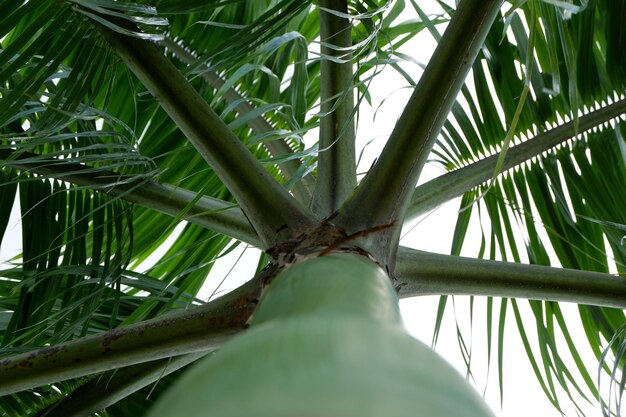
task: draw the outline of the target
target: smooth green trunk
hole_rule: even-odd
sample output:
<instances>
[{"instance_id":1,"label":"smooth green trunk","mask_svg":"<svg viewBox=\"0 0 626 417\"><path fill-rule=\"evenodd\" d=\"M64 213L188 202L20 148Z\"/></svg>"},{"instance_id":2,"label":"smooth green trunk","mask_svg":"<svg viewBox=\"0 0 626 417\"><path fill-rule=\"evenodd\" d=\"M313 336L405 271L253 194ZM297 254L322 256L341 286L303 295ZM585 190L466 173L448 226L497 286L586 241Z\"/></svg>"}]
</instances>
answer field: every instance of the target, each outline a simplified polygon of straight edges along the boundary
<instances>
[{"instance_id":1,"label":"smooth green trunk","mask_svg":"<svg viewBox=\"0 0 626 417\"><path fill-rule=\"evenodd\" d=\"M155 405L149 417L187 416L309 417L480 416L490 416L490 411L479 396L463 378L432 350L407 334L401 322L396 293L383 269L369 259L359 255L342 253L308 259L288 268L278 275L267 289L252 319L252 328L223 347L216 355L202 360L177 382Z\"/></svg>"}]
</instances>

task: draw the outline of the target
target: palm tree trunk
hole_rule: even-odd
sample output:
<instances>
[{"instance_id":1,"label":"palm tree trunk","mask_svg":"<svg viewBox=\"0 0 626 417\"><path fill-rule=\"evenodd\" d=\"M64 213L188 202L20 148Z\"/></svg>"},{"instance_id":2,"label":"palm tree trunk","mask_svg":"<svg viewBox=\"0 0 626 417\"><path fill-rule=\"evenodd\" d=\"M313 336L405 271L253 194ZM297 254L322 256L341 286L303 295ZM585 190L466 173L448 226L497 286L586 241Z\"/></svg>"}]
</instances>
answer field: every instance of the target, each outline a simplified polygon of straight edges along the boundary
<instances>
[{"instance_id":1,"label":"palm tree trunk","mask_svg":"<svg viewBox=\"0 0 626 417\"><path fill-rule=\"evenodd\" d=\"M432 417L455 416L490 416L490 411L479 396L464 379L429 348L410 337L402 327L396 293L385 271L368 257L351 253L335 253L304 260L284 270L269 285L252 319L251 329L222 348L215 356L204 359L186 374L156 403L149 416L197 415L198 410L210 410L211 414L226 417L237 415L287 417L310 415L313 409L317 417L353 416L365 417L422 415Z\"/></svg>"}]
</instances>

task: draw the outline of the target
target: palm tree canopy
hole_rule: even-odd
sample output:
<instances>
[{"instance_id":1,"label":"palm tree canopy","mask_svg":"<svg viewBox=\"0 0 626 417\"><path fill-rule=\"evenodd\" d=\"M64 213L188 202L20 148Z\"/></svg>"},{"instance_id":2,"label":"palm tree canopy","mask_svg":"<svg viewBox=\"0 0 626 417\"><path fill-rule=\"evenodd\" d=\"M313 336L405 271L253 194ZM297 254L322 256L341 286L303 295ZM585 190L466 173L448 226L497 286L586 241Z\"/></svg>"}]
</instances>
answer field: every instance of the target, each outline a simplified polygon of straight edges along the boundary
<instances>
[{"instance_id":1,"label":"palm tree canopy","mask_svg":"<svg viewBox=\"0 0 626 417\"><path fill-rule=\"evenodd\" d=\"M44 359L24 362L23 380L1 392L0 409L5 415L92 415L105 407L109 416L142 415L180 375L179 370L245 327L270 269L307 258L313 248L324 253L354 245L388 268L400 297L442 294L438 317L442 317L450 294L508 297L496 304L489 297L488 338L502 384L503 329L516 325L541 388L555 408L597 401L605 413L619 412L626 368L626 246L626 122L626 4L615 0L559 1L554 0L438 2L438 13L426 13L415 1L187 0L0 0L0 243L6 234L15 200L21 207L23 253L0 272L0 373L46 347L50 356L67 347L80 359L83 351L125 343L137 333L153 339L150 346L139 341L126 354L98 363L99 349L73 373L64 374ZM370 85L392 70L401 75L414 92L374 167L359 166L355 147L356 125L363 108L376 102ZM425 253L397 246L402 225L456 197L461 197L450 256ZM229 295L208 303L199 295L216 260L243 244L262 249L254 279ZM579 321L598 361L601 378L583 362L567 325ZM411 64L411 39L428 34L439 44L424 71ZM483 231L474 260L460 257L464 243L475 240L467 233L471 218L479 218ZM416 185L426 161L447 171L441 177ZM557 301L578 302L579 317L565 317ZM521 303L529 304L535 322L522 319ZM171 312L190 326L168 325ZM198 320L207 320L213 326L206 332ZM607 377L612 390L597 385Z\"/></svg>"}]
</instances>

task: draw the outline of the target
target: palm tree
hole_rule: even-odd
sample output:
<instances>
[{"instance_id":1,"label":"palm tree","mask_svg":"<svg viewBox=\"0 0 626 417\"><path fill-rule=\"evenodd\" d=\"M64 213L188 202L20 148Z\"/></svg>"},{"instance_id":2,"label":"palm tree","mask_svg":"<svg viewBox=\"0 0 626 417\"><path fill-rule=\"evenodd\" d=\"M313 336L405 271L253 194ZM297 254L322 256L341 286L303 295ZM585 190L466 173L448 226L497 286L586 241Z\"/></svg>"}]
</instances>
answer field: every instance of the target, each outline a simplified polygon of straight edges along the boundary
<instances>
[{"instance_id":1,"label":"palm tree","mask_svg":"<svg viewBox=\"0 0 626 417\"><path fill-rule=\"evenodd\" d=\"M441 294L440 316L450 295L504 297L498 305L488 298L488 335L495 348L501 380L504 328L516 324L539 382L554 407L597 400L605 415L619 411L626 367L626 297L624 233L626 221L625 95L626 3L613 0L565 1L531 0L504 4L498 0L461 0L456 8L441 2L442 13L428 16L416 2L372 0L141 1L89 0L0 0L0 188L0 238L4 235L15 198L20 199L24 245L20 263L2 271L0 286L1 319L0 408L5 415L90 415L106 408L107 416L144 415L159 398L152 415L190 414L208 410L217 415L295 415L315 409L320 415L337 415L347 403L353 415L459 415L488 414L478 397L427 348L410 339L398 325L397 298ZM363 177L357 175L355 127L360 107L370 100L369 86L384 66L397 70L414 90L376 162ZM398 246L402 225L461 195L450 256ZM197 298L216 259L242 242L263 250L255 276L238 289L206 303ZM578 303L579 318L603 374L614 384L610 390L599 386L579 355L558 301ZM438 44L420 79L400 64L408 58L397 49L425 29ZM459 257L472 214L478 213L485 228L477 259ZM428 159L445 168L445 174L416 186ZM521 314L520 304L528 303L535 318L535 343ZM155 252L161 258L145 273L136 271ZM319 132L317 145L306 149L302 137ZM184 410L172 399L188 394ZM402 20L406 9L417 13L418 19ZM203 357L188 373L178 370Z\"/></svg>"}]
</instances>

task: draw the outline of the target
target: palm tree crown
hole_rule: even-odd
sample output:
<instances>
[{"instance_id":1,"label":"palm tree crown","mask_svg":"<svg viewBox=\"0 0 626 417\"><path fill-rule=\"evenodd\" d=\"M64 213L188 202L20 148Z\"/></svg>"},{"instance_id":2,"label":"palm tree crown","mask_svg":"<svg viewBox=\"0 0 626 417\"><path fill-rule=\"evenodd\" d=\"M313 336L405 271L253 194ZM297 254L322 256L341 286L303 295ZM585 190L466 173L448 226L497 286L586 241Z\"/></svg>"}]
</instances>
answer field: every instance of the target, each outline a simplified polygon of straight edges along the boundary
<instances>
[{"instance_id":1,"label":"palm tree crown","mask_svg":"<svg viewBox=\"0 0 626 417\"><path fill-rule=\"evenodd\" d=\"M626 29L626 3L621 0L558 1L554 0L438 2L438 13L426 13L414 0L213 0L0 0L0 239L5 237L14 201L20 199L23 253L0 273L0 411L9 416L100 415L147 415L153 402L182 378L180 369L215 350L258 319L257 303L279 293L270 283L314 259L364 259L390 282L400 298L431 294L441 295L440 318L451 295L503 297L499 304L487 298L489 348L502 378L504 327L517 326L540 386L557 410L596 401L604 414L619 413L626 375L626 251L624 244L626 226ZM384 70L402 75L413 91L373 166L359 166L356 127L362 107L372 103L370 84ZM403 225L459 196L460 201L450 256L398 246ZM232 292L208 302L198 297L216 260L242 243L262 249L254 278ZM403 45L426 31L438 44L424 71L402 65L413 58ZM570 320L578 320L600 365L598 372L587 369L567 328ZM476 258L460 257L471 219L479 218L483 231ZM447 173L417 185L426 162L441 166ZM559 301L578 303L579 318L564 317ZM291 294L284 311L273 301L271 317L292 317ZM535 318L533 329L522 318L520 303L527 303ZM252 330L228 346L243 346L262 330ZM144 273L138 268L155 255L160 259ZM345 296L345 306L359 306L356 297ZM318 139L314 146L305 146L304 135Z\"/></svg>"}]
</instances>

